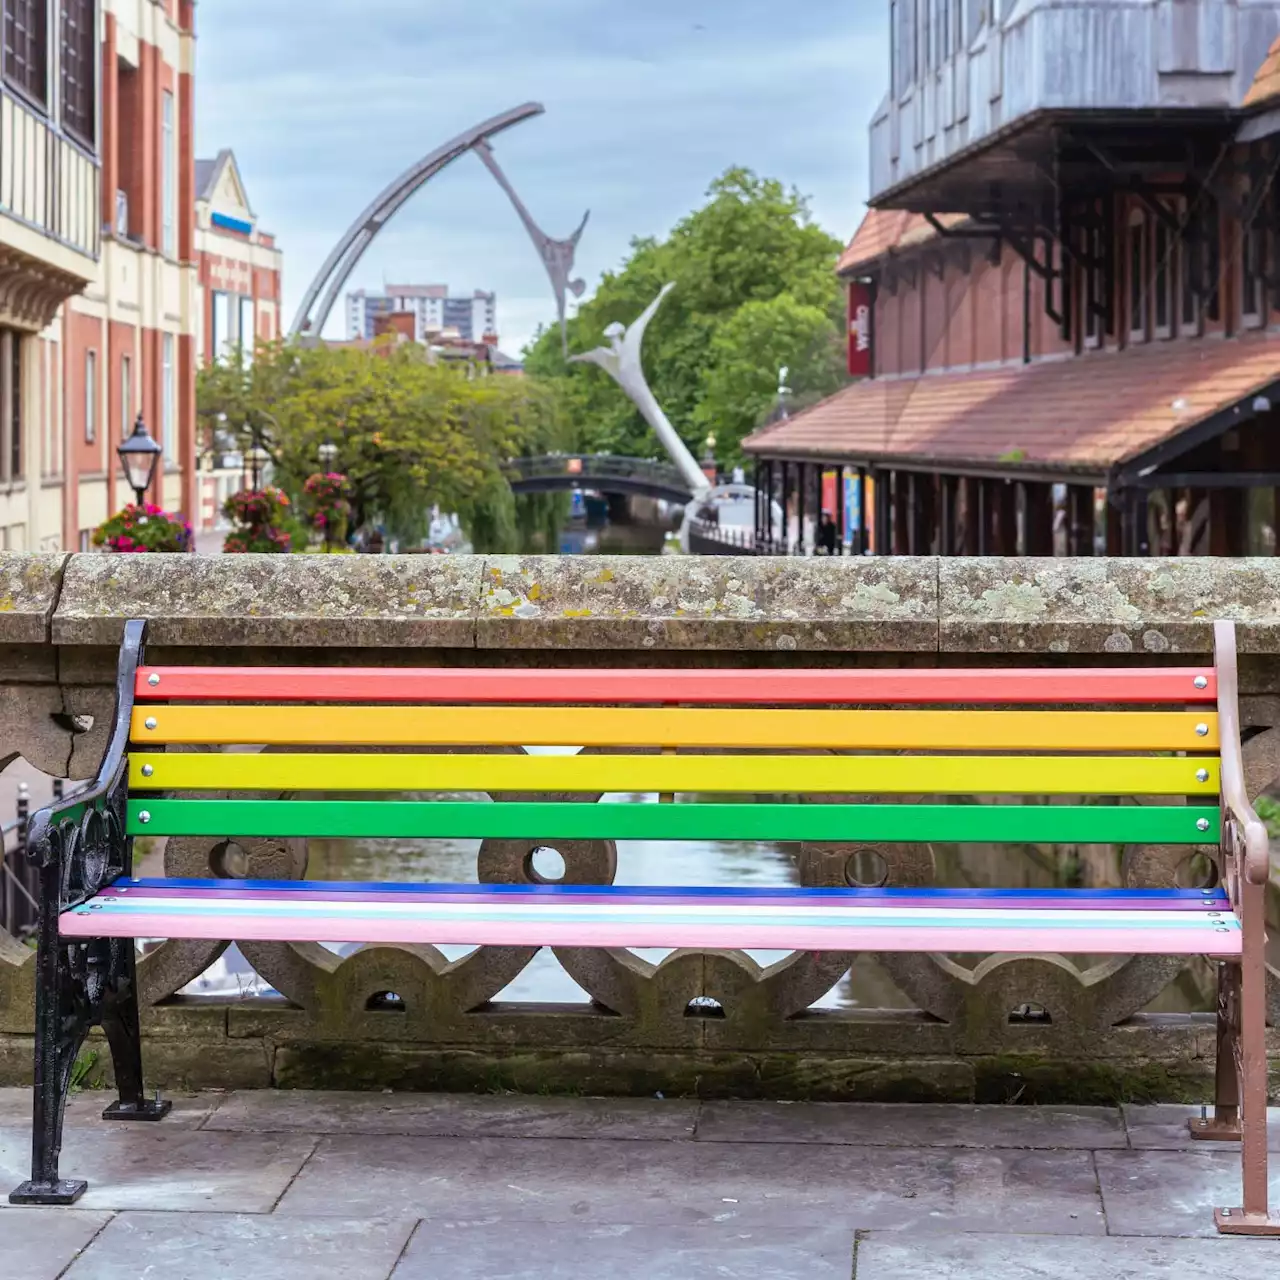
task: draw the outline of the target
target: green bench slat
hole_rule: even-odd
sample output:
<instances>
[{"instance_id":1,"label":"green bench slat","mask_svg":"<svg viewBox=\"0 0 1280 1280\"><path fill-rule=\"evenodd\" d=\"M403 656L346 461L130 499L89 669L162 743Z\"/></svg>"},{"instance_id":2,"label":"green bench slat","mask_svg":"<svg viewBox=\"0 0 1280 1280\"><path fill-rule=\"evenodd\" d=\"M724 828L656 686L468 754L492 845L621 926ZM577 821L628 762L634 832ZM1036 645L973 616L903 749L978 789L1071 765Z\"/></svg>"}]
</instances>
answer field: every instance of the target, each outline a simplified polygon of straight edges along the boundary
<instances>
[{"instance_id":1,"label":"green bench slat","mask_svg":"<svg viewBox=\"0 0 1280 1280\"><path fill-rule=\"evenodd\" d=\"M129 800L127 826L130 835L189 835L283 837L484 838L817 841L882 840L886 841L1084 843L1217 843L1221 829L1217 806L1069 805L723 804L549 803L191 800Z\"/></svg>"}]
</instances>

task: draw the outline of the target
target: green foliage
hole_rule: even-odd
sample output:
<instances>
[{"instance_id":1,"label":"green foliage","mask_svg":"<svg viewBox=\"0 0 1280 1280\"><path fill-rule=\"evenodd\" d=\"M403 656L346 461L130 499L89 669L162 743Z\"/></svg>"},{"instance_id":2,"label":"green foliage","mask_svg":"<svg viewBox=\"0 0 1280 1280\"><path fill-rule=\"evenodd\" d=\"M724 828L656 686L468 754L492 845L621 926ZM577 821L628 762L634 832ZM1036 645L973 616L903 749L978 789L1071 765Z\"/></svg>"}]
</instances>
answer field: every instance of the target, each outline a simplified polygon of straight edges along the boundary
<instances>
[{"instance_id":1,"label":"green foliage","mask_svg":"<svg viewBox=\"0 0 1280 1280\"><path fill-rule=\"evenodd\" d=\"M180 514L167 512L155 504L140 505L130 504L96 528L92 537L93 545L121 553L157 552L176 553L192 551L194 545L191 526Z\"/></svg>"},{"instance_id":2,"label":"green foliage","mask_svg":"<svg viewBox=\"0 0 1280 1280\"><path fill-rule=\"evenodd\" d=\"M477 550L515 549L514 501L502 469L508 457L549 452L565 446L565 416L556 390L533 379L476 375L464 368L432 363L424 349L413 344L384 344L369 348L285 345L261 344L251 365L234 357L199 374L197 392L200 420L208 433L221 430L244 444L259 442L274 462L274 481L296 501L305 497L305 482L316 473L322 444L333 443L337 455L325 468L346 478L352 532L381 525L389 538L418 542L426 534L432 504L459 514Z\"/></svg>"},{"instance_id":3,"label":"green foliage","mask_svg":"<svg viewBox=\"0 0 1280 1280\"><path fill-rule=\"evenodd\" d=\"M711 184L706 204L680 221L665 240L637 239L620 271L605 274L594 297L569 322L570 350L581 353L602 344L604 328L615 321L629 326L669 280L676 284L647 329L644 347L645 369L651 388L678 431L698 456L707 432L714 432L722 464L740 459L739 441L761 423L775 400L779 367L788 367L788 383L801 403L836 391L844 382L844 297L834 269L840 244L810 220L806 199L778 182L735 167ZM541 330L525 354L526 373L557 385L580 449L653 457L657 446L650 430L612 379L595 367L565 364L558 329Z\"/></svg>"},{"instance_id":4,"label":"green foliage","mask_svg":"<svg viewBox=\"0 0 1280 1280\"><path fill-rule=\"evenodd\" d=\"M1263 795L1256 800L1254 807L1259 818L1265 823L1272 838L1280 837L1280 802L1268 795Z\"/></svg>"}]
</instances>

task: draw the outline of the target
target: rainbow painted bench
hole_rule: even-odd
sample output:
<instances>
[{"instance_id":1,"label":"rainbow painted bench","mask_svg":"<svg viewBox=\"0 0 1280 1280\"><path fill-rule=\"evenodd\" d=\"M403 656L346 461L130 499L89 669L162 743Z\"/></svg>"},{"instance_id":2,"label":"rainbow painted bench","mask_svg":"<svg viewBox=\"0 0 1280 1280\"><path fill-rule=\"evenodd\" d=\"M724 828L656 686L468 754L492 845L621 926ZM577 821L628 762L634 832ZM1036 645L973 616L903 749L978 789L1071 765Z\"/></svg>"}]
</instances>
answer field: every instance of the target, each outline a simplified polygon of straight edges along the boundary
<instances>
[{"instance_id":1,"label":"rainbow painted bench","mask_svg":"<svg viewBox=\"0 0 1280 1280\"><path fill-rule=\"evenodd\" d=\"M1232 624L1217 624L1214 666L1063 670L550 670L147 667L142 659L143 623L128 623L120 655L114 734L95 784L35 816L29 843L42 869L32 1178L9 1196L12 1203L73 1203L86 1184L59 1178L62 1113L73 1062L89 1028L100 1023L110 1044L119 1094L106 1119L159 1120L168 1104L144 1096L133 939L152 938L494 945L1208 955L1221 964L1215 1117L1192 1127L1199 1137L1243 1140L1243 1206L1217 1212L1222 1231L1280 1233L1267 1202L1264 916L1268 837L1244 794ZM133 879L134 837L136 836L473 838L1182 844L1218 848L1220 883L1209 889L720 888ZM388 800L377 793L425 792L652 793L731 795L734 802L663 804ZM1090 797L1095 803L946 803L948 797ZM534 746L603 748L583 755L475 752ZM247 743L273 747L265 754L165 750ZM881 803L832 802L850 794L884 796ZM358 801L322 798L332 792L369 794ZM921 793L941 803L894 802Z\"/></svg>"}]
</instances>

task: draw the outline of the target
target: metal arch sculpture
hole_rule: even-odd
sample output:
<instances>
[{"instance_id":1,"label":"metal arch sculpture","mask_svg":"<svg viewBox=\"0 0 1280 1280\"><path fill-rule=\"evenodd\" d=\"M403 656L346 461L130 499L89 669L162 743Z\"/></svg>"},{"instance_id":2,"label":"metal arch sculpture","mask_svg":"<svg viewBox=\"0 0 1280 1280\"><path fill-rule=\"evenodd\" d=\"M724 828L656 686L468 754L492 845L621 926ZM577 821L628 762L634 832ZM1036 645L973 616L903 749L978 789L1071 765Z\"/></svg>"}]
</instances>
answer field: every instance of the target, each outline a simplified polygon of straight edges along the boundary
<instances>
[{"instance_id":1,"label":"metal arch sculpture","mask_svg":"<svg viewBox=\"0 0 1280 1280\"><path fill-rule=\"evenodd\" d=\"M363 254L387 221L431 178L454 161L485 142L490 137L546 111L541 103L529 102L495 116L462 133L427 155L385 188L355 221L328 256L306 293L290 331L290 338L319 337L340 293ZM323 296L313 317L312 312L323 289Z\"/></svg>"}]
</instances>

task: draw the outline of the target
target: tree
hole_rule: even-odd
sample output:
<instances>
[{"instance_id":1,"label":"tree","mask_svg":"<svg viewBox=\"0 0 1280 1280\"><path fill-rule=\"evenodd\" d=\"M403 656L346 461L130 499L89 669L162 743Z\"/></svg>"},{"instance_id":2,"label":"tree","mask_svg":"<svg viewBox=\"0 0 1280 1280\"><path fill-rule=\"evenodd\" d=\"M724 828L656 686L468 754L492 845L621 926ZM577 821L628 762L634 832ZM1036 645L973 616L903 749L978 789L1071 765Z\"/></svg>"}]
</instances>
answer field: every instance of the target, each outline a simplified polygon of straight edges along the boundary
<instances>
[{"instance_id":1,"label":"tree","mask_svg":"<svg viewBox=\"0 0 1280 1280\"><path fill-rule=\"evenodd\" d=\"M706 204L681 220L665 239L633 239L630 255L618 273L605 273L595 294L568 323L571 351L582 352L601 344L604 327L615 321L630 324L668 280L676 284L645 334L644 361L649 384L676 428L697 455L708 432L714 432L722 463L740 459L740 440L758 426L775 399L779 367L789 368L788 383L804 401L836 391L844 383L844 297L834 269L840 243L812 222L805 198L776 181L733 167L711 184ZM556 385L580 448L651 457L658 448L647 425L609 376L591 366L565 365L557 331L541 330L526 352L525 372Z\"/></svg>"},{"instance_id":2,"label":"tree","mask_svg":"<svg viewBox=\"0 0 1280 1280\"><path fill-rule=\"evenodd\" d=\"M323 443L335 445L337 455L324 466L347 477L353 531L381 524L392 538L418 539L426 532L431 505L459 513L478 550L515 550L515 504L502 467L509 457L561 448L565 437L564 417L555 389L532 380L490 376L434 362L416 344L383 344L368 348L272 344L260 345L251 363L237 355L199 374L198 409L207 431L221 430L245 445L258 442L272 458L275 482L296 501L303 498L306 480L318 471Z\"/></svg>"}]
</instances>

